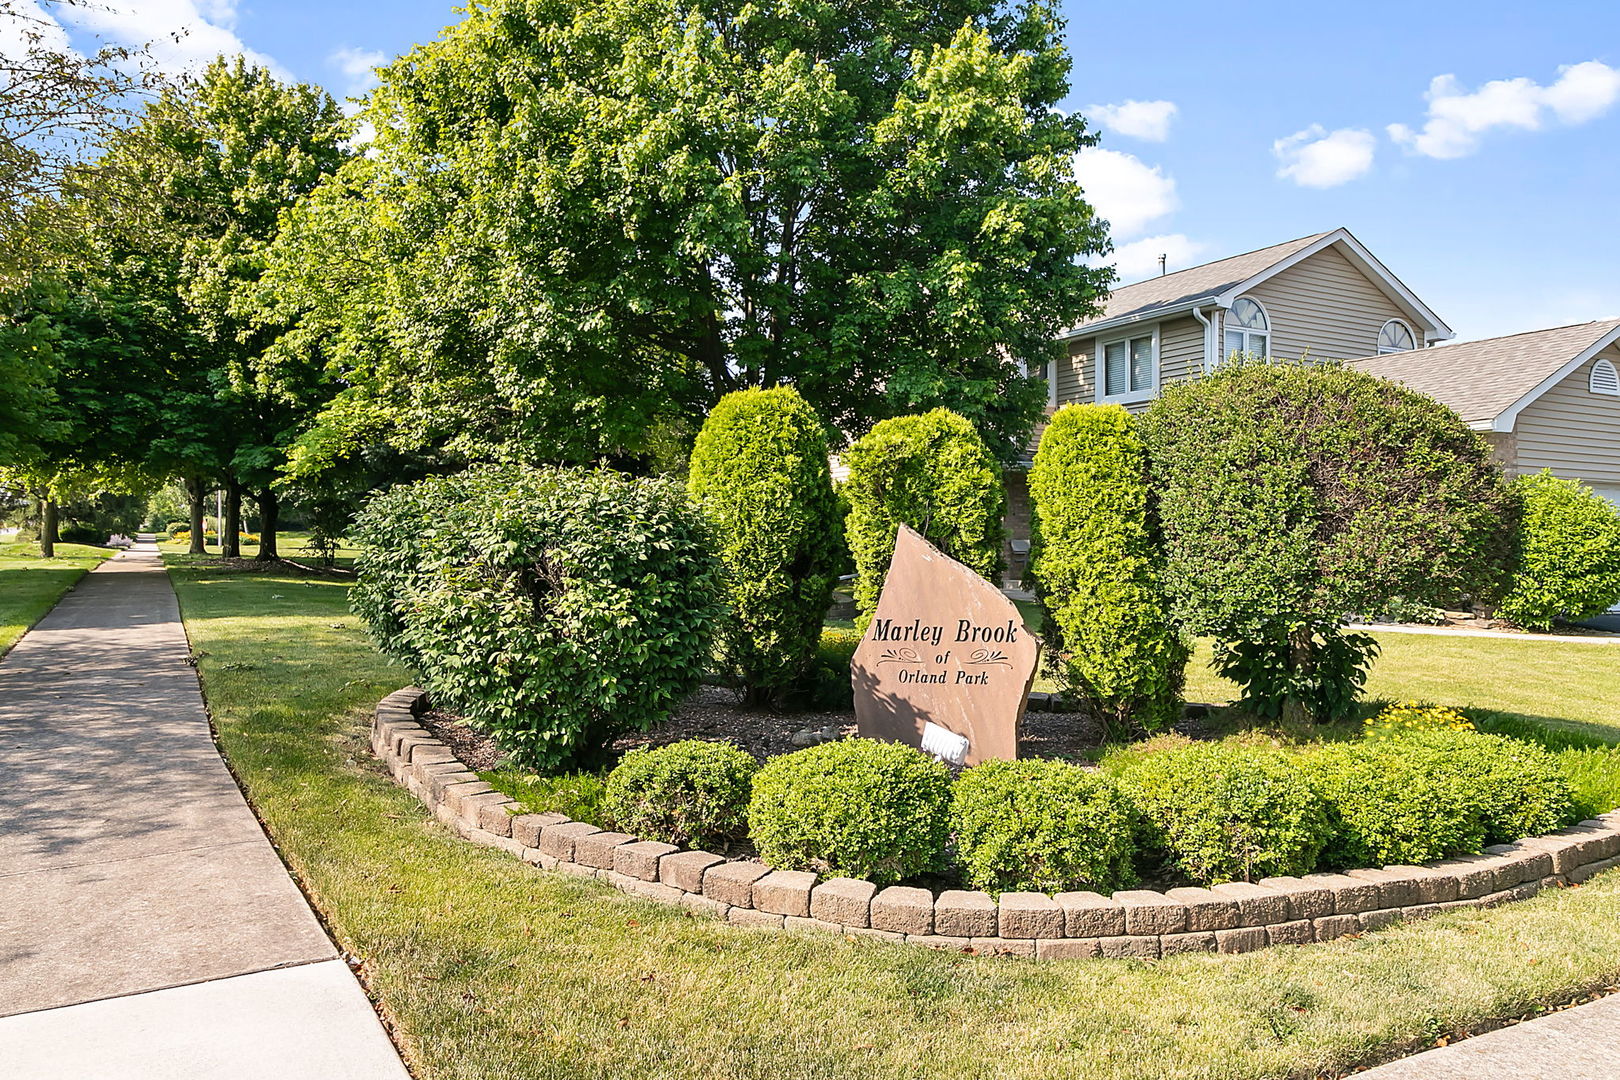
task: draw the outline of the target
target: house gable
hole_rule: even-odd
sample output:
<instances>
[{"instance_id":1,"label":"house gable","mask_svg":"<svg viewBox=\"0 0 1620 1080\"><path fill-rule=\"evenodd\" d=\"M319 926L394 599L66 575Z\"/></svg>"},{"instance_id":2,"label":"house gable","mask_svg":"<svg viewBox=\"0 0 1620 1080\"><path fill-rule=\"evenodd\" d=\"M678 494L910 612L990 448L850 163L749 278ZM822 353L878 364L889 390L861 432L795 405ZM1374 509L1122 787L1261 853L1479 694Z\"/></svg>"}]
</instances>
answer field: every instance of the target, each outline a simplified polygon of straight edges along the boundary
<instances>
[{"instance_id":1,"label":"house gable","mask_svg":"<svg viewBox=\"0 0 1620 1080\"><path fill-rule=\"evenodd\" d=\"M1513 427L1514 469L1522 474L1550 468L1555 474L1610 488L1620 486L1620 397L1592 392L1590 381L1593 367L1602 359L1620 367L1620 343L1612 342L1565 373L1559 380L1519 410Z\"/></svg>"},{"instance_id":2,"label":"house gable","mask_svg":"<svg viewBox=\"0 0 1620 1080\"><path fill-rule=\"evenodd\" d=\"M1278 358L1348 359L1377 353L1379 333L1388 321L1399 320L1411 330L1417 343L1421 345L1425 331L1410 309L1394 300L1335 246L1330 246L1250 287L1242 294L1262 304L1271 322L1271 356Z\"/></svg>"}]
</instances>

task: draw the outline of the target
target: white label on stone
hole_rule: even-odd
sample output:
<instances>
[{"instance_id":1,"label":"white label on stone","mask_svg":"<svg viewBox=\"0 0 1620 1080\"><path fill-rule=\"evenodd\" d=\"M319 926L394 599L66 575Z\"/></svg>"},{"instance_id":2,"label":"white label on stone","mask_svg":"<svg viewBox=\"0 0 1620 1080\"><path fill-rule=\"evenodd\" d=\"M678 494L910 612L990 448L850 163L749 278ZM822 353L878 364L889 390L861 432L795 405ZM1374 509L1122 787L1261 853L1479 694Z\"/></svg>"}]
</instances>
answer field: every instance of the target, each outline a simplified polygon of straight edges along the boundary
<instances>
[{"instance_id":1,"label":"white label on stone","mask_svg":"<svg viewBox=\"0 0 1620 1080\"><path fill-rule=\"evenodd\" d=\"M969 748L969 739L931 722L925 722L921 745L923 751L949 764L960 765L964 761Z\"/></svg>"}]
</instances>

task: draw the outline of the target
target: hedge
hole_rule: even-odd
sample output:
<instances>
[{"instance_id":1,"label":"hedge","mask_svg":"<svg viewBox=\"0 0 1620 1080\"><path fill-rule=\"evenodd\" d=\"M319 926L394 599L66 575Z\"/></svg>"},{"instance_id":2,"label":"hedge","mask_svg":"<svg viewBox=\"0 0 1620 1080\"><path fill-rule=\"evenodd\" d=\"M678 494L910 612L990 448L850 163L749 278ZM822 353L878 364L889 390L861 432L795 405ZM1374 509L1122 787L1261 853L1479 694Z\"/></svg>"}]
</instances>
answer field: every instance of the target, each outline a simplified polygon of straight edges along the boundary
<instances>
[{"instance_id":1,"label":"hedge","mask_svg":"<svg viewBox=\"0 0 1620 1080\"><path fill-rule=\"evenodd\" d=\"M1499 616L1531 629L1549 630L1560 620L1576 621L1600 614L1620 601L1620 510L1579 481L1559 478L1546 471L1516 478L1512 490L1521 510L1510 586L1495 610Z\"/></svg>"}]
</instances>

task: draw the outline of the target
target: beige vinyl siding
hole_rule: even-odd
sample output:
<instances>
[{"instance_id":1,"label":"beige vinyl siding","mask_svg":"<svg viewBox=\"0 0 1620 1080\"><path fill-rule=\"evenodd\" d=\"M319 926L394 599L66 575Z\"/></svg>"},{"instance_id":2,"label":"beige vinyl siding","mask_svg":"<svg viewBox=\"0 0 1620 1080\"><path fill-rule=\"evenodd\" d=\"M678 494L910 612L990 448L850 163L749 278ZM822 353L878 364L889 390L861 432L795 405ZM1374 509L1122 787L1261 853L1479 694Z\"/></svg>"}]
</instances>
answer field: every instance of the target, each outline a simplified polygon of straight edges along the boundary
<instances>
[{"instance_id":1,"label":"beige vinyl siding","mask_svg":"<svg viewBox=\"0 0 1620 1080\"><path fill-rule=\"evenodd\" d=\"M1319 359L1348 359L1376 354L1378 334L1388 320L1399 318L1411 328L1418 346L1422 346L1422 333L1409 317L1378 287L1337 250L1330 246L1245 292L1264 307L1271 322L1271 354L1277 358L1297 359L1306 354Z\"/></svg>"},{"instance_id":2,"label":"beige vinyl siding","mask_svg":"<svg viewBox=\"0 0 1620 1080\"><path fill-rule=\"evenodd\" d=\"M1167 320L1160 325L1159 385L1196 378L1203 374L1204 354L1204 326L1193 317Z\"/></svg>"},{"instance_id":3,"label":"beige vinyl siding","mask_svg":"<svg viewBox=\"0 0 1620 1080\"><path fill-rule=\"evenodd\" d=\"M1067 342L1067 356L1058 363L1056 386L1056 403L1060 405L1093 400L1091 356L1095 348L1095 338L1085 338Z\"/></svg>"},{"instance_id":4,"label":"beige vinyl siding","mask_svg":"<svg viewBox=\"0 0 1620 1080\"><path fill-rule=\"evenodd\" d=\"M1588 386L1595 357L1575 370L1525 408L1515 422L1517 468L1518 472L1536 472L1546 467L1561 476L1583 480L1595 486L1612 487L1620 484L1620 398L1590 393ZM1620 366L1620 345L1615 345L1597 355Z\"/></svg>"}]
</instances>

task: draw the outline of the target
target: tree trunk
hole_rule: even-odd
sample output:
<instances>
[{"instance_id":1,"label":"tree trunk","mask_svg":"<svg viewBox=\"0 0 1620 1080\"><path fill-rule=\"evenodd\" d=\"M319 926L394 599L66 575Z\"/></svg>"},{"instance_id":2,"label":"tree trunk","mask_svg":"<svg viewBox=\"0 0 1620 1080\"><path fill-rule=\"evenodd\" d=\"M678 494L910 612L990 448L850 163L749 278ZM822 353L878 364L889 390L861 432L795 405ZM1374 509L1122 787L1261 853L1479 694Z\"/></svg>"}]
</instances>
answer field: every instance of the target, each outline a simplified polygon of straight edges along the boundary
<instances>
[{"instance_id":1,"label":"tree trunk","mask_svg":"<svg viewBox=\"0 0 1620 1080\"><path fill-rule=\"evenodd\" d=\"M224 558L240 558L241 484L233 477L226 477L224 520L221 524L220 535L221 553Z\"/></svg>"},{"instance_id":2,"label":"tree trunk","mask_svg":"<svg viewBox=\"0 0 1620 1080\"><path fill-rule=\"evenodd\" d=\"M260 544L257 560L261 562L279 561L277 535L279 512L279 501L277 495L270 488L265 488L256 497L260 514Z\"/></svg>"},{"instance_id":3,"label":"tree trunk","mask_svg":"<svg viewBox=\"0 0 1620 1080\"><path fill-rule=\"evenodd\" d=\"M41 521L39 541L43 558L55 558L55 546L58 541L58 506L55 500L47 496L41 500Z\"/></svg>"},{"instance_id":4,"label":"tree trunk","mask_svg":"<svg viewBox=\"0 0 1620 1080\"><path fill-rule=\"evenodd\" d=\"M1301 675L1309 671L1313 663L1315 651L1314 637L1309 630L1290 633L1288 641L1288 667L1295 687L1302 683ZM1283 719L1297 724L1316 720L1312 712L1296 693L1291 692L1284 702Z\"/></svg>"},{"instance_id":5,"label":"tree trunk","mask_svg":"<svg viewBox=\"0 0 1620 1080\"><path fill-rule=\"evenodd\" d=\"M205 482L202 476L187 476L184 481L187 494L190 525L189 554L197 555L206 554L205 533L206 529L205 514Z\"/></svg>"}]
</instances>

